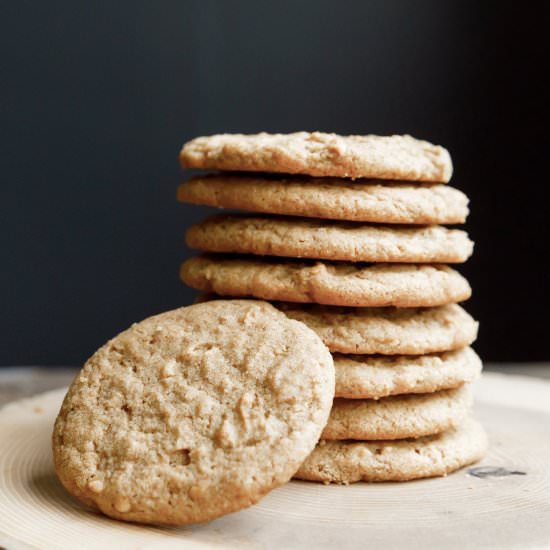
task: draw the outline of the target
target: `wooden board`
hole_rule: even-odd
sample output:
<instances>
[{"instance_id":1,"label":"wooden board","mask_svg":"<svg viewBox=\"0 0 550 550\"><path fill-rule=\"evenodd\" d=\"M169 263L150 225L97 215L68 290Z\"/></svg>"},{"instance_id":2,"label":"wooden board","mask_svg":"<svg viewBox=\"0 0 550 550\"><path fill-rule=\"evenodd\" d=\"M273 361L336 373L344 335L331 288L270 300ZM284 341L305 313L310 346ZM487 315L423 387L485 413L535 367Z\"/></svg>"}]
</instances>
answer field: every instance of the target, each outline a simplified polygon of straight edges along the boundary
<instances>
[{"instance_id":1,"label":"wooden board","mask_svg":"<svg viewBox=\"0 0 550 550\"><path fill-rule=\"evenodd\" d=\"M106 549L237 548L241 549L268 548L385 548L425 549L430 548L550 548L550 382L529 378L487 373L476 387L476 413L488 429L491 445L489 456L474 469L467 468L447 477L403 483L357 484L345 487L294 481L271 493L256 506L203 525L177 529L145 527L118 522L86 509L68 495L57 480L53 471L50 447L51 428L65 390L54 391L8 405L0 413L0 545L12 550L35 548L50 550L72 548Z\"/></svg>"}]
</instances>

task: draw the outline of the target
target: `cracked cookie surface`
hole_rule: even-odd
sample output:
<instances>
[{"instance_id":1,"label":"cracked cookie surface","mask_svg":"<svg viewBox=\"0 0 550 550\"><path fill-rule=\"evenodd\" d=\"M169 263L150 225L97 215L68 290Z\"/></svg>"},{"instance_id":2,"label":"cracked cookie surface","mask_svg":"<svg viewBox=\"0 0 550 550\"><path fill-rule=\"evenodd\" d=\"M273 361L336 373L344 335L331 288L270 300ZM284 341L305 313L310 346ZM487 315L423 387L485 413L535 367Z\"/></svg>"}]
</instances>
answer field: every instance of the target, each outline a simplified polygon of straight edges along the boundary
<instances>
[{"instance_id":1,"label":"cracked cookie surface","mask_svg":"<svg viewBox=\"0 0 550 550\"><path fill-rule=\"evenodd\" d=\"M448 182L452 174L452 163L449 153L445 148L405 135L382 136L372 135L355 135L347 136L318 132L298 132L287 134L276 134L262 133L253 135L237 134L221 134L195 138L184 145L180 153L180 163L187 168L193 168L299 174L323 177L366 178L392 179L425 182Z\"/></svg>"},{"instance_id":2,"label":"cracked cookie surface","mask_svg":"<svg viewBox=\"0 0 550 550\"><path fill-rule=\"evenodd\" d=\"M110 516L129 521L177 525L205 521L251 505L273 488L285 483L312 450L326 422L334 396L334 369L331 355L316 334L301 323L291 320L266 302L221 300L182 308L151 317L130 327L103 346L89 359L69 389L57 419L53 436L54 463L62 483L74 496Z\"/></svg>"},{"instance_id":3,"label":"cracked cookie surface","mask_svg":"<svg viewBox=\"0 0 550 550\"><path fill-rule=\"evenodd\" d=\"M269 300L342 306L376 307L385 306L408 307L424 307L442 305L466 300L471 294L471 289L466 279L456 271L445 265L435 264L369 264L345 262L306 262L267 258L236 257L212 254L189 259L181 266L180 277L187 285L204 292L211 292L221 296L244 297L253 297Z\"/></svg>"}]
</instances>

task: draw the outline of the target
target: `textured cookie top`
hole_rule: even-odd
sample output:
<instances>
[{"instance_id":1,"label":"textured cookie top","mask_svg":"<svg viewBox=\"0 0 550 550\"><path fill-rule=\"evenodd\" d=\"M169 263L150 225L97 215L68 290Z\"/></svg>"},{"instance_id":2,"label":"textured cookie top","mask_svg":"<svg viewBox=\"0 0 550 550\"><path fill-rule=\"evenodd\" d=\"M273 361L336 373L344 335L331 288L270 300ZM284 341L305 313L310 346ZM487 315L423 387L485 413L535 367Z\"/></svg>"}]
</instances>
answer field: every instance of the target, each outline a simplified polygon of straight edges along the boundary
<instances>
[{"instance_id":1,"label":"textured cookie top","mask_svg":"<svg viewBox=\"0 0 550 550\"><path fill-rule=\"evenodd\" d=\"M373 178L431 182L448 182L452 174L452 163L448 151L442 147L406 135L380 136L373 135L353 136L343 136L318 132L297 132L289 134L274 134L262 133L254 135L232 134L222 134L197 138L185 144L180 153L180 160L183 167L192 168L300 174L324 177Z\"/></svg>"},{"instance_id":2,"label":"textured cookie top","mask_svg":"<svg viewBox=\"0 0 550 550\"><path fill-rule=\"evenodd\" d=\"M270 177L263 175L254 176L223 174L193 178L178 187L178 200L185 203L271 214L276 214L351 221L405 224L451 224L464 223L469 212L467 195L447 185L435 184L406 183L372 180L357 180L353 182L341 178Z\"/></svg>"},{"instance_id":3,"label":"textured cookie top","mask_svg":"<svg viewBox=\"0 0 550 550\"><path fill-rule=\"evenodd\" d=\"M401 395L386 397L379 400L367 399L335 399L328 422L320 438L330 440L392 440L429 435L443 431L459 424L469 412L473 400L471 388L468 384L457 388L432 393Z\"/></svg>"},{"instance_id":4,"label":"textured cookie top","mask_svg":"<svg viewBox=\"0 0 550 550\"><path fill-rule=\"evenodd\" d=\"M441 226L390 226L370 225L348 222L269 216L229 215L217 215L189 228L186 235L186 243L192 248L210 252L247 254L360 262L427 263L460 263L469 258L473 250L473 243L464 231L447 229Z\"/></svg>"},{"instance_id":5,"label":"textured cookie top","mask_svg":"<svg viewBox=\"0 0 550 550\"><path fill-rule=\"evenodd\" d=\"M180 524L205 521L253 504L269 490L287 481L313 448L328 417L334 392L334 371L331 355L316 335L303 324L291 320L268 304L254 301L215 301L183 308L148 318L115 337L90 358L71 386L57 418L53 439L55 466L61 480L71 493L111 516L125 520L169 524Z\"/></svg>"},{"instance_id":6,"label":"textured cookie top","mask_svg":"<svg viewBox=\"0 0 550 550\"><path fill-rule=\"evenodd\" d=\"M436 392L441 390L454 388L473 381L479 376L482 368L481 360L471 348L468 347L446 353L412 356L346 355L334 354L336 378L336 397L351 399L377 399L393 395Z\"/></svg>"},{"instance_id":7,"label":"textured cookie top","mask_svg":"<svg viewBox=\"0 0 550 550\"><path fill-rule=\"evenodd\" d=\"M388 355L421 354L453 350L473 343L477 337L478 323L459 305L453 304L430 308L358 308L334 307L311 304L276 303L275 305L290 317L306 324L318 334L331 351L349 354L383 354Z\"/></svg>"},{"instance_id":8,"label":"textured cookie top","mask_svg":"<svg viewBox=\"0 0 550 550\"><path fill-rule=\"evenodd\" d=\"M469 417L459 425L439 434L420 438L382 442L321 441L313 452L301 466L295 477L299 479L347 484L358 481L402 481L420 478L445 475L461 467L481 459L488 449L487 437L481 425Z\"/></svg>"},{"instance_id":9,"label":"textured cookie top","mask_svg":"<svg viewBox=\"0 0 550 550\"><path fill-rule=\"evenodd\" d=\"M205 255L187 260L181 267L180 276L185 283L192 287L205 292L212 292L222 296L253 297L271 300L332 305L369 307L376 306L421 307L440 305L461 301L469 298L471 291L469 284L459 273L444 265L338 263L334 262L307 262L233 257L221 255Z\"/></svg>"}]
</instances>

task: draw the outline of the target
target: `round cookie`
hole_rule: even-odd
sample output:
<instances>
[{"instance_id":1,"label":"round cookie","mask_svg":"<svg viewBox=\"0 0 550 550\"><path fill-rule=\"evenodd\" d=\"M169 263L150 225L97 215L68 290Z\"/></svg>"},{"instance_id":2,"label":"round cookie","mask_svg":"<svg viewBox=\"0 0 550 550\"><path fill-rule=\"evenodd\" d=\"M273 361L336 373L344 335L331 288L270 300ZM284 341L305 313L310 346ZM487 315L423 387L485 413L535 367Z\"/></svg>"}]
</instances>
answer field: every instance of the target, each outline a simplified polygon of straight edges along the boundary
<instances>
[{"instance_id":1,"label":"round cookie","mask_svg":"<svg viewBox=\"0 0 550 550\"><path fill-rule=\"evenodd\" d=\"M333 440L390 440L421 437L441 432L459 424L469 413L473 400L471 388L468 384L458 388L425 394L398 395L383 398L379 400L369 399L335 399L327 424L320 439Z\"/></svg>"},{"instance_id":2,"label":"round cookie","mask_svg":"<svg viewBox=\"0 0 550 550\"><path fill-rule=\"evenodd\" d=\"M353 136L343 136L318 132L297 132L289 134L274 134L262 133L254 135L232 134L222 134L196 138L184 145L180 153L180 161L183 167L193 168L299 174L322 177L373 178L431 182L448 182L452 174L452 163L448 151L442 147L406 135L380 136L373 135Z\"/></svg>"},{"instance_id":3,"label":"round cookie","mask_svg":"<svg viewBox=\"0 0 550 550\"><path fill-rule=\"evenodd\" d=\"M429 308L357 308L326 306L315 304L279 303L273 304L283 311L290 317L306 324L319 335L332 353L356 354L415 355L454 350L469 345L477 338L478 324L460 305L452 304Z\"/></svg>"},{"instance_id":4,"label":"round cookie","mask_svg":"<svg viewBox=\"0 0 550 550\"><path fill-rule=\"evenodd\" d=\"M462 467L480 460L485 455L488 445L487 437L481 425L473 419L468 418L459 425L442 433L413 440L407 440L380 442L321 441L302 465L294 477L298 479L328 483L341 483L345 484L361 481L377 482L392 481L405 481L414 479L446 475Z\"/></svg>"},{"instance_id":5,"label":"round cookie","mask_svg":"<svg viewBox=\"0 0 550 550\"><path fill-rule=\"evenodd\" d=\"M99 349L87 362L68 391L55 424L53 442L55 468L62 483L74 496L108 515L122 520L174 525L206 521L253 504L272 489L286 482L315 446L330 411L334 390L334 371L331 355L316 335L304 325L291 320L266 302L221 300L190 306L151 317L127 329Z\"/></svg>"},{"instance_id":6,"label":"round cookie","mask_svg":"<svg viewBox=\"0 0 550 550\"><path fill-rule=\"evenodd\" d=\"M376 356L362 355L356 356L335 354L333 357L335 366L336 380L335 396L348 399L377 399L393 395L434 392L457 387L475 380L482 371L482 362L471 348L467 347L459 350L437 354L413 356Z\"/></svg>"},{"instance_id":7,"label":"round cookie","mask_svg":"<svg viewBox=\"0 0 550 550\"><path fill-rule=\"evenodd\" d=\"M473 250L473 244L465 232L435 225L415 227L368 225L349 222L266 216L218 215L207 219L189 228L186 234L186 242L189 247L209 252L249 254L327 260L360 262L427 263L461 263L468 259Z\"/></svg>"},{"instance_id":8,"label":"round cookie","mask_svg":"<svg viewBox=\"0 0 550 550\"><path fill-rule=\"evenodd\" d=\"M264 175L255 176L223 174L196 177L179 186L177 195L180 202L221 208L236 209L268 214L276 214L348 221L402 224L453 224L464 223L468 214L468 197L460 191L447 185L410 183L370 180L357 180L353 182L338 178L271 177Z\"/></svg>"},{"instance_id":9,"label":"round cookie","mask_svg":"<svg viewBox=\"0 0 550 550\"><path fill-rule=\"evenodd\" d=\"M384 306L409 307L423 307L440 305L462 301L470 297L471 289L467 281L459 273L444 265L335 263L329 262L307 262L231 257L220 255L205 255L189 259L181 265L180 277L188 286L206 292L212 292L222 296L253 297L269 300L344 306L373 307Z\"/></svg>"}]
</instances>

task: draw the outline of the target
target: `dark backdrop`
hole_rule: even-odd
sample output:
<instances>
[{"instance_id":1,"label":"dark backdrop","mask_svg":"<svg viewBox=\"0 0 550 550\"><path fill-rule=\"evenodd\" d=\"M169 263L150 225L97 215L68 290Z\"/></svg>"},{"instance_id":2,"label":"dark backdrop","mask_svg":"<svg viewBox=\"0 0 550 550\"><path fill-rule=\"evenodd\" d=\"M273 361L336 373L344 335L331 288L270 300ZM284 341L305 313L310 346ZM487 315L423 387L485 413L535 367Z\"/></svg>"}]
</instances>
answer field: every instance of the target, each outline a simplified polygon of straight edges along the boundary
<instances>
[{"instance_id":1,"label":"dark backdrop","mask_svg":"<svg viewBox=\"0 0 550 550\"><path fill-rule=\"evenodd\" d=\"M195 295L178 281L178 263L191 253L182 245L184 228L204 215L207 210L177 205L174 194L181 175L176 158L182 142L198 135L220 132L319 130L346 133L408 133L449 147L456 170L452 183L470 194L472 213L467 226L477 244L474 258L462 269L473 285L475 295L466 306L483 323L477 348L486 360L549 360L547 319L550 306L546 261L549 236L546 125L543 115L548 97L544 82L548 68L548 21L534 3L455 1L198 1L36 2L19 1L2 3L0 42L2 59L1 105L2 243L0 345L0 364L79 364L106 339L143 317L190 302Z\"/></svg>"}]
</instances>

